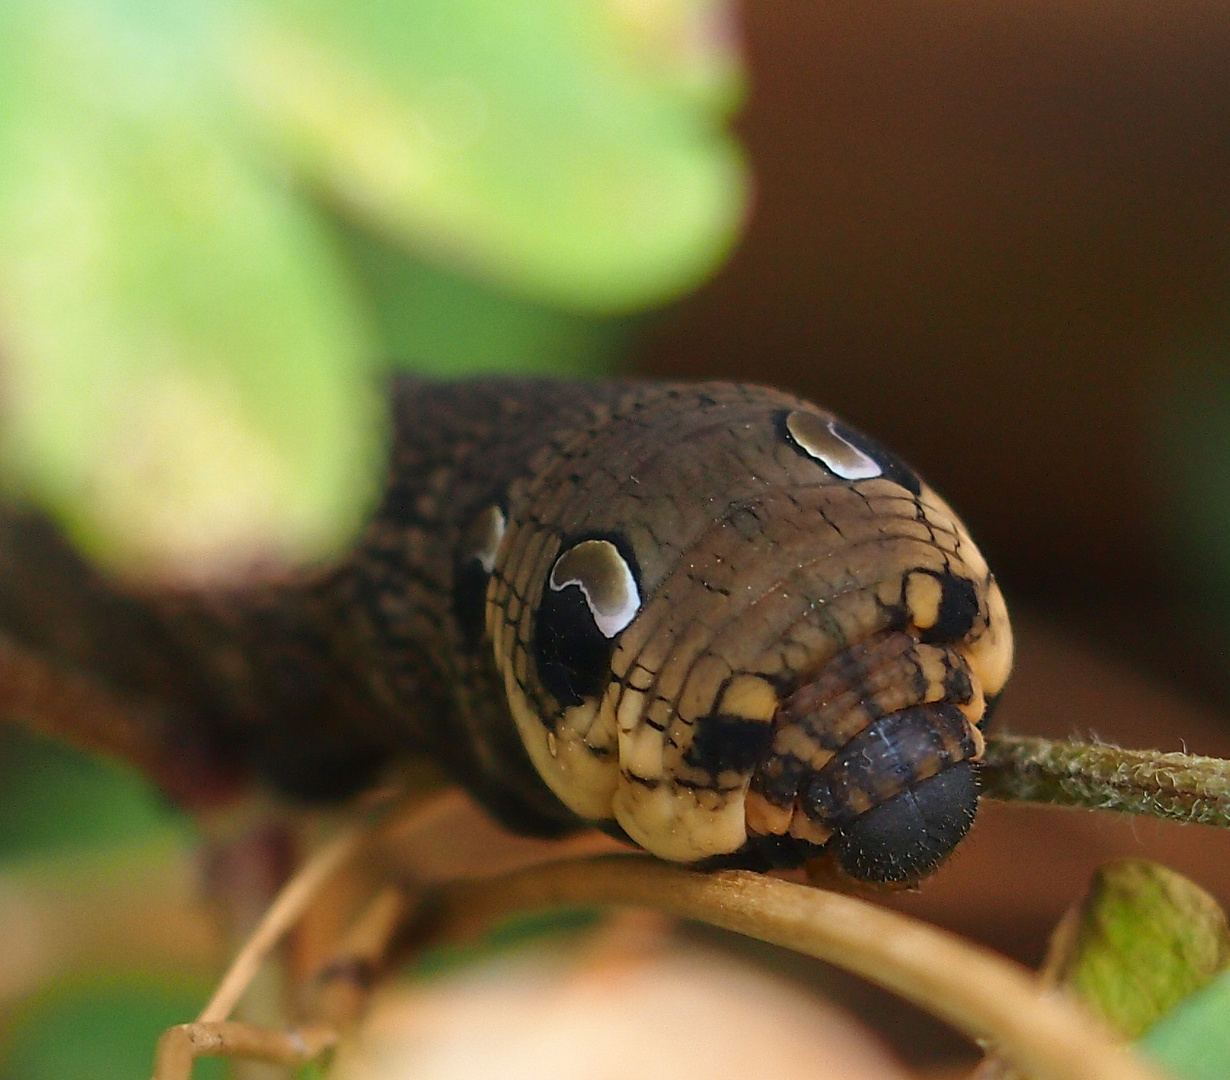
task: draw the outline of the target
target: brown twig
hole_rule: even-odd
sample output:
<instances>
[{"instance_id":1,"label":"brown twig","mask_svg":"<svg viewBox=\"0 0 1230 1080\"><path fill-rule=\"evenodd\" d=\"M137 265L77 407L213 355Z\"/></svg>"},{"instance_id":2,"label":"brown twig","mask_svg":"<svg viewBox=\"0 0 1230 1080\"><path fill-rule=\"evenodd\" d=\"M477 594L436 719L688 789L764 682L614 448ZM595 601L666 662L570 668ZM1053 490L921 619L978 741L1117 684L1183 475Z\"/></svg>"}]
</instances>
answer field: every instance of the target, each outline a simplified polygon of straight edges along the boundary
<instances>
[{"instance_id":1,"label":"brown twig","mask_svg":"<svg viewBox=\"0 0 1230 1080\"><path fill-rule=\"evenodd\" d=\"M347 829L314 854L284 887L247 940L197 1019L198 1024L218 1022L227 1019L265 960L316 897L325 882L353 857L370 838L372 825L365 822Z\"/></svg>"},{"instance_id":2,"label":"brown twig","mask_svg":"<svg viewBox=\"0 0 1230 1080\"><path fill-rule=\"evenodd\" d=\"M343 936L330 957L312 979L309 1014L343 1032L350 1030L361 1018L363 1010L387 963L393 941L412 918L416 908L410 893L397 886L389 885L379 891Z\"/></svg>"},{"instance_id":3,"label":"brown twig","mask_svg":"<svg viewBox=\"0 0 1230 1080\"><path fill-rule=\"evenodd\" d=\"M1176 821L1230 827L1230 762L1221 759L1155 751L1127 750L1101 743L1080 743L994 734L987 739L985 761L980 774L983 795L996 800L1033 802L1136 814Z\"/></svg>"},{"instance_id":4,"label":"brown twig","mask_svg":"<svg viewBox=\"0 0 1230 1080\"><path fill-rule=\"evenodd\" d=\"M120 695L81 673L60 666L0 633L0 718L41 735L64 741L82 750L127 763L182 805L202 809L212 808L232 797L240 789L240 777L223 763L207 755L203 748L189 745L171 729L163 712L152 703Z\"/></svg>"},{"instance_id":5,"label":"brown twig","mask_svg":"<svg viewBox=\"0 0 1230 1080\"><path fill-rule=\"evenodd\" d=\"M286 884L246 941L195 1022L171 1027L160 1038L154 1062L153 1080L189 1080L194 1062L200 1056L222 1056L281 1065L299 1065L308 1063L337 1043L337 1029L327 1025L287 1030L228 1019L275 948L313 902L323 886L371 840L375 826L368 820L349 827L315 853Z\"/></svg>"},{"instance_id":6,"label":"brown twig","mask_svg":"<svg viewBox=\"0 0 1230 1080\"><path fill-rule=\"evenodd\" d=\"M942 1018L972 1038L989 1044L1038 1080L1159 1080L1158 1074L1116 1044L1072 1001L1041 989L1027 969L920 921L847 896L742 871L702 874L637 856L615 856L551 863L481 881L448 885L438 893L434 935L444 938L475 932L497 918L529 910L588 905L637 905L704 922L823 959L865 977Z\"/></svg>"},{"instance_id":7,"label":"brown twig","mask_svg":"<svg viewBox=\"0 0 1230 1080\"><path fill-rule=\"evenodd\" d=\"M325 1027L308 1027L286 1030L277 1030L235 1021L198 1022L170 1027L159 1039L152 1080L177 1080L190 1076L193 1063L197 1058L207 1056L224 1056L287 1066L296 1066L309 1063L334 1046L337 1040L335 1032Z\"/></svg>"},{"instance_id":8,"label":"brown twig","mask_svg":"<svg viewBox=\"0 0 1230 1080\"><path fill-rule=\"evenodd\" d=\"M159 1042L153 1080L188 1080L196 1057L214 1055L282 1064L305 1064L336 1044L339 1028L354 1020L370 986L343 986L343 969L352 963L376 968L382 954L404 920L410 918L409 894L392 886L375 897L340 944L334 956L336 971L325 971L324 994L315 1004L337 1021L289 1031L227 1020L273 951L304 914L332 877L365 849L375 844L391 821L397 825L425 810L437 795L431 782L394 803L391 792L375 793L366 802L363 819L347 828L315 853L285 885L241 949L196 1021L169 1029Z\"/></svg>"},{"instance_id":9,"label":"brown twig","mask_svg":"<svg viewBox=\"0 0 1230 1080\"><path fill-rule=\"evenodd\" d=\"M1039 1080L1157 1080L1156 1073L1116 1045L1076 1004L1041 986L1024 968L926 924L851 897L744 872L701 874L634 855L566 860L478 880L451 883L435 890L429 934L440 939L474 931L499 917L535 909L566 906L640 906L709 923L832 962L876 982L941 1017ZM989 740L984 785L990 797L1056 802L1230 825L1227 764L1216 760L1000 736ZM225 1021L256 972L331 876L378 835L377 825L367 822L353 827L318 852L286 886L248 941L196 1023L171 1030L160 1044L157 1080L180 1080L196 1055L218 1053L282 1062L310 1061L301 1036ZM354 1020L388 944L416 907L405 894L392 887L374 899L327 969L315 1005L335 1023L319 1028L315 1054L335 1042L338 1029Z\"/></svg>"}]
</instances>

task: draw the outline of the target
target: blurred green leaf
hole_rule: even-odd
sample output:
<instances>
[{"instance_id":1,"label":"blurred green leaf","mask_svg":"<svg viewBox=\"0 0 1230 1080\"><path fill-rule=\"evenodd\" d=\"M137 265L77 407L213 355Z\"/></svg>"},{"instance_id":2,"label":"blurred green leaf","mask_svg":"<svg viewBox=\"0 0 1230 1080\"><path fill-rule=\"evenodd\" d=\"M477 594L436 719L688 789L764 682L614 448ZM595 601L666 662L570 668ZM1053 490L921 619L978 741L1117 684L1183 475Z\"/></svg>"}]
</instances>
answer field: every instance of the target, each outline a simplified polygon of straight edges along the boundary
<instances>
[{"instance_id":1,"label":"blurred green leaf","mask_svg":"<svg viewBox=\"0 0 1230 1080\"><path fill-rule=\"evenodd\" d=\"M1138 1044L1145 1053L1179 1080L1224 1080L1230 1073L1230 972L1224 971L1209 984L1186 999L1151 1029Z\"/></svg>"},{"instance_id":2,"label":"blurred green leaf","mask_svg":"<svg viewBox=\"0 0 1230 1080\"><path fill-rule=\"evenodd\" d=\"M732 245L747 199L743 158L723 123L741 93L729 0L617 0L581 5L572 0L453 0L446 4L352 0L267 0L244 8L233 39L232 68L244 102L263 117L270 144L343 213L404 247L541 301L598 312L624 311L662 302L695 286L714 269Z\"/></svg>"},{"instance_id":3,"label":"blurred green leaf","mask_svg":"<svg viewBox=\"0 0 1230 1080\"><path fill-rule=\"evenodd\" d=\"M57 989L26 1007L10 1026L10 1036L0 1057L0 1080L141 1080L150 1074L155 1044L162 1031L195 1015L206 999L207 988L187 986L182 982L127 979L98 981ZM199 1062L193 1072L194 1080L219 1080L225 1073L225 1063L215 1058Z\"/></svg>"},{"instance_id":4,"label":"blurred green leaf","mask_svg":"<svg viewBox=\"0 0 1230 1080\"><path fill-rule=\"evenodd\" d=\"M16 483L52 509L87 548L120 567L153 565L189 579L316 556L345 539L367 505L380 447L380 415L367 367L372 353L347 275L318 220L280 184L239 155L208 100L191 94L194 63L186 42L159 28L125 19L117 6L44 0L6 5L0 30L0 162L0 293L5 399L3 450Z\"/></svg>"},{"instance_id":5,"label":"blurred green leaf","mask_svg":"<svg viewBox=\"0 0 1230 1080\"><path fill-rule=\"evenodd\" d=\"M1163 866L1143 860L1125 859L1107 863L1096 872L1087 896L1058 929L1046 965L1047 977L1075 992L1116 1031L1130 1038L1136 1038L1230 963L1230 937L1224 913L1215 899L1188 879Z\"/></svg>"},{"instance_id":6,"label":"blurred green leaf","mask_svg":"<svg viewBox=\"0 0 1230 1080\"><path fill-rule=\"evenodd\" d=\"M522 367L540 371L591 370L611 357L627 327L598 317L661 303L700 282L730 249L748 197L741 154L723 125L742 89L729 0L619 0L593 5L563 0L456 0L450 4L324 0L11 0L0 7L0 355L4 410L0 457L8 489L52 511L86 550L123 571L206 580L323 556L344 544L372 499L385 428L376 390L380 362L423 362L431 372ZM344 237L370 235L367 251Z\"/></svg>"},{"instance_id":7,"label":"blurred green leaf","mask_svg":"<svg viewBox=\"0 0 1230 1080\"><path fill-rule=\"evenodd\" d=\"M67 850L144 840L160 834L187 838L189 827L187 820L154 791L150 784L129 770L50 741L29 736L14 729L0 732L0 790L5 793L0 805L0 861L55 849Z\"/></svg>"},{"instance_id":8,"label":"blurred green leaf","mask_svg":"<svg viewBox=\"0 0 1230 1080\"><path fill-rule=\"evenodd\" d=\"M475 279L426 262L358 230L344 229L341 234L368 293L376 325L391 364L426 376L449 377L483 373L571 376L599 374L608 371L627 344L636 320L629 318L599 318L536 302L495 290Z\"/></svg>"},{"instance_id":9,"label":"blurred green leaf","mask_svg":"<svg viewBox=\"0 0 1230 1080\"><path fill-rule=\"evenodd\" d=\"M0 24L0 489L51 511L87 553L126 573L203 581L327 555L345 543L371 498L386 435L378 369L394 361L444 375L470 370L595 371L620 349L638 311L676 298L712 272L730 248L747 206L745 163L725 124L742 91L730 0L614 0L593 6L565 0L354 0L3 0ZM144 985L59 991L13 1021L0 1080L145 1075L157 1032L196 1010L174 987ZM0 770L9 813L0 820L0 843L10 855L40 845L103 841L167 825L153 797L111 768L16 739L5 744Z\"/></svg>"}]
</instances>

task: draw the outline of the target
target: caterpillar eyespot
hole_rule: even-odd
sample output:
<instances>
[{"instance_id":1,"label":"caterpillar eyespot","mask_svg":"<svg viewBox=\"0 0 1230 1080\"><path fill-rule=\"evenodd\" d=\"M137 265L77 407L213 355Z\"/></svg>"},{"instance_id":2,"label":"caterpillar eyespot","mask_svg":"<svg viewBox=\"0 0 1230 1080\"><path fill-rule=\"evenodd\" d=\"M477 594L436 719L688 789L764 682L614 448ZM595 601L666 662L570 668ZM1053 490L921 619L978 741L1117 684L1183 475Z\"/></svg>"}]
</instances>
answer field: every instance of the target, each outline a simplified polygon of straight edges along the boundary
<instances>
[{"instance_id":1,"label":"caterpillar eyespot","mask_svg":"<svg viewBox=\"0 0 1230 1080\"><path fill-rule=\"evenodd\" d=\"M497 381L432 383L398 380L392 386L396 433L383 503L343 564L293 581L206 597L131 596L95 581L108 600L81 612L75 639L39 629L37 611L14 584L0 586L0 621L30 642L127 689L160 696L288 795L309 799L344 796L407 756L432 755L506 824L539 835L595 824L665 859L705 865L789 866L827 851L852 876L874 882L911 881L931 871L967 833L976 811L980 726L1011 668L1012 637L1002 592L964 526L945 502L893 453L824 411L778 391L745 385ZM142 665L115 659L105 646L120 616L141 628Z\"/></svg>"},{"instance_id":2,"label":"caterpillar eyespot","mask_svg":"<svg viewBox=\"0 0 1230 1080\"><path fill-rule=\"evenodd\" d=\"M838 431L836 421L806 410L795 410L785 415L784 425L791 442L804 453L824 464L834 475L847 480L862 480L877 477L884 473L884 467L856 444L855 440L845 437Z\"/></svg>"},{"instance_id":3,"label":"caterpillar eyespot","mask_svg":"<svg viewBox=\"0 0 1230 1080\"><path fill-rule=\"evenodd\" d=\"M565 548L553 564L534 619L533 655L539 680L557 701L566 705L579 705L598 690L607 679L614 638L633 620L641 602L634 569L612 541L605 539L585 539Z\"/></svg>"}]
</instances>

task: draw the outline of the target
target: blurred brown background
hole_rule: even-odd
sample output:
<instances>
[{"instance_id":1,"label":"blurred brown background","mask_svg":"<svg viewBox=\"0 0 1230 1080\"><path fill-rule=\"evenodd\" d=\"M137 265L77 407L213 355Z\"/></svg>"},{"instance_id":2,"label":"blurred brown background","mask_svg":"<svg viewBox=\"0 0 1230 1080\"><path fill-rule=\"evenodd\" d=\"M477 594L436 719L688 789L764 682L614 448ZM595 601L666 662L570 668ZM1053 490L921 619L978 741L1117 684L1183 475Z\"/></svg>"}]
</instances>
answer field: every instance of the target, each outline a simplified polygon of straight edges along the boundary
<instances>
[{"instance_id":1,"label":"blurred brown background","mask_svg":"<svg viewBox=\"0 0 1230 1080\"><path fill-rule=\"evenodd\" d=\"M1019 663L998 721L1009 729L1059 736L1094 733L1124 744L1230 755L1225 631L1201 581L1206 555L1184 544L1183 500L1201 496L1172 476L1167 424L1184 424L1177 400L1225 377L1230 196L1230 12L1207 0L1092 2L1024 0L1014 4L764 0L743 6L754 89L740 126L753 156L760 197L746 240L722 275L662 323L642 360L652 374L751 378L784 384L835 409L901 451L959 508L1002 578L1014 613L1024 616ZM1230 901L1230 838L1212 830L1057 811L991 806L951 865L901 905L1037 963L1053 922L1103 859L1124 855L1160 858ZM902 1052L936 1044L898 1003L878 999L882 1026Z\"/></svg>"},{"instance_id":2,"label":"blurred brown background","mask_svg":"<svg viewBox=\"0 0 1230 1080\"><path fill-rule=\"evenodd\" d=\"M742 9L754 90L740 126L753 157L760 195L747 238L726 270L665 324L643 360L652 373L735 376L783 383L839 411L896 447L960 508L1014 597L1099 628L1153 669L1203 693L1225 693L1221 675L1195 649L1181 595L1191 589L1164 527L1173 504L1157 416L1171 391L1204 379L1227 338L1227 229L1230 213L1230 15L1211 0L1092 2L1025 0L1013 4L771 0Z\"/></svg>"}]
</instances>

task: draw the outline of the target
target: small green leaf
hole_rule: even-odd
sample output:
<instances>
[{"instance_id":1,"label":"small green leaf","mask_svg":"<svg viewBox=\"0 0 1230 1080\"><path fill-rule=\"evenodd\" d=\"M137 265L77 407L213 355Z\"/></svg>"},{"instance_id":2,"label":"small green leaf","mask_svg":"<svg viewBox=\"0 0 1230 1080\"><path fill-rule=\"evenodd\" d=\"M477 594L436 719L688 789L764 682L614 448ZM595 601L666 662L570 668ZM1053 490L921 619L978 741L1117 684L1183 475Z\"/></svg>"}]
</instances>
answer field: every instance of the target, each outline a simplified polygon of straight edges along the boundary
<instances>
[{"instance_id":1,"label":"small green leaf","mask_svg":"<svg viewBox=\"0 0 1230 1080\"><path fill-rule=\"evenodd\" d=\"M1126 859L1107 863L1096 872L1088 894L1057 932L1046 967L1047 977L1075 992L1116 1031L1131 1039L1137 1038L1191 994L1202 987L1230 962L1230 937L1224 913L1214 898L1189 880L1163 866L1143 860Z\"/></svg>"},{"instance_id":2,"label":"small green leaf","mask_svg":"<svg viewBox=\"0 0 1230 1080\"><path fill-rule=\"evenodd\" d=\"M637 321L634 317L602 318L535 302L493 288L473 278L433 265L358 230L342 229L341 234L367 292L386 355L393 365L425 376L450 377L491 373L568 376L596 375L610 370L626 346Z\"/></svg>"},{"instance_id":3,"label":"small green leaf","mask_svg":"<svg viewBox=\"0 0 1230 1080\"><path fill-rule=\"evenodd\" d=\"M1186 999L1150 1029L1138 1045L1151 1058L1171 1073L1178 1080L1224 1080L1230 1073L1230 972L1223 971L1219 976Z\"/></svg>"}]
</instances>

